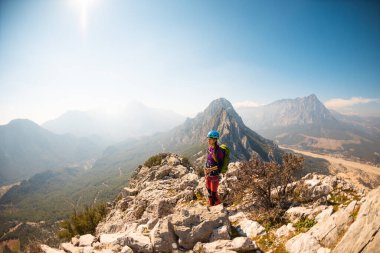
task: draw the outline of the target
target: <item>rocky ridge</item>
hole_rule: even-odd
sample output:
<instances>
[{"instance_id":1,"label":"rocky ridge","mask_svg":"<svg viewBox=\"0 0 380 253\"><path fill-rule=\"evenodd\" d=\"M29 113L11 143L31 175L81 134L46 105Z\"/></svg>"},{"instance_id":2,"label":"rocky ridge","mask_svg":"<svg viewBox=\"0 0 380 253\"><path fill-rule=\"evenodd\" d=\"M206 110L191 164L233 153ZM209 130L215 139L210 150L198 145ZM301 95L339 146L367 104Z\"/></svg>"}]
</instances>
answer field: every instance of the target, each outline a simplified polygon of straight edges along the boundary
<instances>
[{"instance_id":1,"label":"rocky ridge","mask_svg":"<svg viewBox=\"0 0 380 253\"><path fill-rule=\"evenodd\" d=\"M251 218L256 205L253 199L250 204L235 203L227 207L222 206L206 207L204 179L199 177L182 157L169 153L157 166L139 166L127 187L123 189L116 201L113 202L111 210L104 221L99 224L95 235L74 236L70 242L61 244L59 250L42 245L43 252L204 252L269 252L274 249L265 248L268 241L279 248L285 248L289 252L343 252L369 252L379 246L380 212L380 203L378 199L380 188L373 190L366 196L352 185L338 177L313 174L309 174L295 183L305 190L300 193L300 198L307 204L295 203L287 211L285 215L288 222L281 226L266 227ZM229 170L221 183L221 196L226 200L237 185L242 172L240 162L229 164ZM307 220L316 225L304 229L301 225Z\"/></svg>"},{"instance_id":2,"label":"rocky ridge","mask_svg":"<svg viewBox=\"0 0 380 253\"><path fill-rule=\"evenodd\" d=\"M173 129L170 133L170 140L167 146L190 145L199 145L199 143L205 143L205 137L210 130L211 129L217 130L220 134L219 141L228 145L231 150L231 161L244 160L249 160L254 155L258 155L265 161L273 160L280 161L281 159L282 151L272 141L261 136L246 126L241 118L237 113L230 102L224 98L220 98L211 102L209 106L202 112L198 114L195 118L186 120L183 124Z\"/></svg>"}]
</instances>

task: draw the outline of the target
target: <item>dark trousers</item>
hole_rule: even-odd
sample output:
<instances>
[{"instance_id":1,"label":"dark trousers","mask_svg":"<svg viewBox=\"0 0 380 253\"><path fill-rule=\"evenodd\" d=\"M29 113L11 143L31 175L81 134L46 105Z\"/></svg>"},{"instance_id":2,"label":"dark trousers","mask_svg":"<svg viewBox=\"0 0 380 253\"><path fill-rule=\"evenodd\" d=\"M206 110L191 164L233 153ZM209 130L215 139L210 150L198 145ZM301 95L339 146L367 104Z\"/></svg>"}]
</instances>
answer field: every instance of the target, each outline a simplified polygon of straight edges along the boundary
<instances>
[{"instance_id":1,"label":"dark trousers","mask_svg":"<svg viewBox=\"0 0 380 253\"><path fill-rule=\"evenodd\" d=\"M209 201L209 205L213 206L221 203L221 201L218 195L219 177L217 176L206 176L206 187L209 195L208 197Z\"/></svg>"}]
</instances>

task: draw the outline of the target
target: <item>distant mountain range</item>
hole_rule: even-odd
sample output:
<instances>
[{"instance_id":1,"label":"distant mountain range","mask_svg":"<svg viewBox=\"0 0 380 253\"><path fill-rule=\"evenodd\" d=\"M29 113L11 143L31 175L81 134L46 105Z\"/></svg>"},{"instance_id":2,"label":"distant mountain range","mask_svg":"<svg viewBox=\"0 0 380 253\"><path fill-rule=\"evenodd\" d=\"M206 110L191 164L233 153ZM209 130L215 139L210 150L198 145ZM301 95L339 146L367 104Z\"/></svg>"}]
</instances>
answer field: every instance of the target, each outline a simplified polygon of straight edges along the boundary
<instances>
[{"instance_id":1,"label":"distant mountain range","mask_svg":"<svg viewBox=\"0 0 380 253\"><path fill-rule=\"evenodd\" d=\"M68 165L88 163L90 159L93 160L100 155L104 146L97 139L83 138L78 138L68 134L64 135L60 135L54 134L31 121L19 119L11 121L9 124L0 126L0 185L26 179L35 174L48 169L57 169Z\"/></svg>"},{"instance_id":2,"label":"distant mountain range","mask_svg":"<svg viewBox=\"0 0 380 253\"><path fill-rule=\"evenodd\" d=\"M240 117L236 112L230 102L223 98L212 101L209 106L202 112L192 119L188 119L182 124L167 132L151 136L135 142L126 141L110 147L104 152L104 156L97 162L113 162L127 160L133 157L140 157L147 160L147 155L152 155L158 152L174 152L182 154L192 159L196 156L198 157L204 155L206 151L206 137L208 132L213 129L219 131L221 136L219 142L227 144L231 149L231 159L236 160L240 159L249 160L254 154L258 155L265 160L281 160L281 150L271 141L262 137L247 127L245 125Z\"/></svg>"},{"instance_id":3,"label":"distant mountain range","mask_svg":"<svg viewBox=\"0 0 380 253\"><path fill-rule=\"evenodd\" d=\"M168 110L163 110L150 108L138 102L132 102L127 105L125 109L119 113L115 114L107 113L99 110L83 111L68 111L56 119L45 122L42 126L52 132L59 134L72 134L79 137L87 137L93 135L101 137L103 140L111 142L119 142L131 138L144 136L148 136L154 133L166 131L178 125L184 121L185 117Z\"/></svg>"},{"instance_id":4,"label":"distant mountain range","mask_svg":"<svg viewBox=\"0 0 380 253\"><path fill-rule=\"evenodd\" d=\"M380 163L380 136L379 119L373 118L365 118L357 116L346 116L333 111L329 111L318 99L314 94L303 98L279 100L267 105L257 107L245 108L240 108L237 110L247 125L265 137L273 140L280 145L287 145L295 148L345 156L354 159L359 159L376 163Z\"/></svg>"},{"instance_id":5,"label":"distant mountain range","mask_svg":"<svg viewBox=\"0 0 380 253\"><path fill-rule=\"evenodd\" d=\"M282 152L273 142L262 137L246 127L229 102L225 99L216 99L205 110L192 119L187 119L184 123L165 133L160 133L138 139L126 141L108 147L103 153L102 157L96 160L91 169L84 170L79 166L71 166L58 170L41 172L9 190L0 200L0 209L5 211L0 213L0 223L8 224L10 220L49 220L62 217L75 207L93 203L97 201L109 201L115 198L120 189L124 185L135 168L151 156L161 152L173 152L184 154L191 160L195 162L206 155L206 137L209 130L216 129L221 133L220 142L226 143L231 149L231 160L244 159L249 159L255 154L266 160L280 160ZM52 135L47 131L34 124L35 129L40 129L44 134ZM7 212L15 207L18 211ZM205 166L202 162L194 164ZM43 138L43 136L36 136L35 138Z\"/></svg>"}]
</instances>

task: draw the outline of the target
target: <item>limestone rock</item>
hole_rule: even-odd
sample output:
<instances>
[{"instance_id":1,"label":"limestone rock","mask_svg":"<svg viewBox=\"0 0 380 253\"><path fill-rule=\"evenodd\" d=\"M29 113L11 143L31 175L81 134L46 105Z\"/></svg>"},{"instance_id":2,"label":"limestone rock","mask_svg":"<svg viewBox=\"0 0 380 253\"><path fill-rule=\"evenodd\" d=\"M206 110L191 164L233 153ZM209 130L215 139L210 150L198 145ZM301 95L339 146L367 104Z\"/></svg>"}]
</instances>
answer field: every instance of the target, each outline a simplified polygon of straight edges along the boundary
<instances>
[{"instance_id":1,"label":"limestone rock","mask_svg":"<svg viewBox=\"0 0 380 253\"><path fill-rule=\"evenodd\" d=\"M161 160L161 166L145 167L140 167L130 181L128 187L124 188L122 192L123 198L115 204L116 208L109 213L106 218L107 222L103 222L99 224L96 230L97 234L122 232L126 229L125 224L146 220L145 224L150 220L154 221L160 218L163 218L173 213L177 206L183 203L192 201L195 197L195 190L198 185L198 176L182 164L183 160L177 155L171 154ZM152 229L155 224L150 224L147 229ZM205 188L203 183L202 187Z\"/></svg>"},{"instance_id":2,"label":"limestone rock","mask_svg":"<svg viewBox=\"0 0 380 253\"><path fill-rule=\"evenodd\" d=\"M90 246L85 246L87 247L83 247L83 249L82 253L93 253L94 252L94 248Z\"/></svg>"},{"instance_id":3,"label":"limestone rock","mask_svg":"<svg viewBox=\"0 0 380 253\"><path fill-rule=\"evenodd\" d=\"M138 194L138 190L134 188L134 189L127 187L125 187L121 192L122 196L125 198L129 196L136 196Z\"/></svg>"},{"instance_id":4,"label":"limestone rock","mask_svg":"<svg viewBox=\"0 0 380 253\"><path fill-rule=\"evenodd\" d=\"M93 242L94 242L96 238L92 235L91 234L88 234L80 236L79 241L79 246L82 247L87 246L91 246Z\"/></svg>"},{"instance_id":5,"label":"limestone rock","mask_svg":"<svg viewBox=\"0 0 380 253\"><path fill-rule=\"evenodd\" d=\"M207 242L214 230L219 227L225 225L229 226L229 222L227 218L227 214L224 209L222 205L210 207L208 211L207 207L200 205L195 206L187 208L188 209L183 209L176 213L172 217L172 222L174 229L175 234L179 237L178 244L186 249L192 249L196 242Z\"/></svg>"},{"instance_id":6,"label":"limestone rock","mask_svg":"<svg viewBox=\"0 0 380 253\"><path fill-rule=\"evenodd\" d=\"M258 222L247 219L244 219L239 221L237 226L236 227L237 230L240 235L248 237L255 237L261 235L265 235L266 233L265 228L261 226Z\"/></svg>"},{"instance_id":7,"label":"limestone rock","mask_svg":"<svg viewBox=\"0 0 380 253\"><path fill-rule=\"evenodd\" d=\"M126 246L124 246L121 251L121 253L134 253L132 249L130 247Z\"/></svg>"},{"instance_id":8,"label":"limestone rock","mask_svg":"<svg viewBox=\"0 0 380 253\"><path fill-rule=\"evenodd\" d=\"M78 235L74 237L72 237L71 242L72 245L77 246L79 245L79 236Z\"/></svg>"},{"instance_id":9,"label":"limestone rock","mask_svg":"<svg viewBox=\"0 0 380 253\"><path fill-rule=\"evenodd\" d=\"M330 249L321 247L321 249L320 247L317 251L317 253L329 253L332 251Z\"/></svg>"},{"instance_id":10,"label":"limestone rock","mask_svg":"<svg viewBox=\"0 0 380 253\"><path fill-rule=\"evenodd\" d=\"M252 251L257 249L257 247L256 243L249 238L245 237L237 237L232 240L219 240L214 242L208 243L198 243L194 248L194 252L214 253L217 252L252 252Z\"/></svg>"},{"instance_id":11,"label":"limestone rock","mask_svg":"<svg viewBox=\"0 0 380 253\"><path fill-rule=\"evenodd\" d=\"M319 248L321 248L320 244L319 243L314 237L307 233L302 233L287 241L286 245L286 250L290 253L316 253Z\"/></svg>"},{"instance_id":12,"label":"limestone rock","mask_svg":"<svg viewBox=\"0 0 380 253\"><path fill-rule=\"evenodd\" d=\"M64 250L65 252L74 253L82 253L83 249L84 248L78 248L73 245L70 243L61 243L60 246L60 248Z\"/></svg>"},{"instance_id":13,"label":"limestone rock","mask_svg":"<svg viewBox=\"0 0 380 253\"><path fill-rule=\"evenodd\" d=\"M295 229L291 223L290 223L286 225L283 225L283 226L276 230L275 235L278 237L282 237L290 235L288 234L295 231Z\"/></svg>"},{"instance_id":14,"label":"limestone rock","mask_svg":"<svg viewBox=\"0 0 380 253\"><path fill-rule=\"evenodd\" d=\"M230 236L228 226L224 225L225 226L222 226L213 230L213 232L210 237L209 241L211 242L219 240L229 240L230 238Z\"/></svg>"},{"instance_id":15,"label":"limestone rock","mask_svg":"<svg viewBox=\"0 0 380 253\"><path fill-rule=\"evenodd\" d=\"M312 213L312 209L311 209L301 206L297 207L293 207L287 210L285 213L286 218L293 223L294 223L300 220L300 219L305 218L311 214Z\"/></svg>"},{"instance_id":16,"label":"limestone rock","mask_svg":"<svg viewBox=\"0 0 380 253\"><path fill-rule=\"evenodd\" d=\"M62 250L58 250L50 247L46 245L43 244L41 245L40 246L43 252L48 253L64 253L66 252Z\"/></svg>"},{"instance_id":17,"label":"limestone rock","mask_svg":"<svg viewBox=\"0 0 380 253\"><path fill-rule=\"evenodd\" d=\"M318 214L315 218L315 221L319 223L322 222L332 215L333 211L333 207L331 206L330 206Z\"/></svg>"},{"instance_id":18,"label":"limestone rock","mask_svg":"<svg viewBox=\"0 0 380 253\"><path fill-rule=\"evenodd\" d=\"M254 237L261 235L265 235L266 233L265 228L261 226L258 222L248 219L246 215L242 212L239 212L229 217L230 222L231 222L241 236Z\"/></svg>"},{"instance_id":19,"label":"limestone rock","mask_svg":"<svg viewBox=\"0 0 380 253\"><path fill-rule=\"evenodd\" d=\"M170 157L168 160L168 164L172 166L176 166L180 164L181 163L180 159L179 159L176 157Z\"/></svg>"},{"instance_id":20,"label":"limestone rock","mask_svg":"<svg viewBox=\"0 0 380 253\"><path fill-rule=\"evenodd\" d=\"M311 228L308 232L300 234L290 239L286 244L286 248L289 252L293 253L310 252L315 252L323 246L331 248L335 245L339 238L341 234L345 234L344 233L352 222L352 213L357 205L357 201L352 201L346 208L342 208L332 215L326 219L318 223Z\"/></svg>"},{"instance_id":21,"label":"limestone rock","mask_svg":"<svg viewBox=\"0 0 380 253\"><path fill-rule=\"evenodd\" d=\"M364 202L360 208L359 212L355 221L350 227L345 234L339 243L332 252L334 253L343 252L347 253L360 252L366 253L379 251L380 247L380 187L379 187L369 192Z\"/></svg>"},{"instance_id":22,"label":"limestone rock","mask_svg":"<svg viewBox=\"0 0 380 253\"><path fill-rule=\"evenodd\" d=\"M149 237L145 236L141 234L133 233L131 233L117 239L117 243L121 246L128 246L134 251L144 253L149 253L153 252L153 248L151 243Z\"/></svg>"},{"instance_id":23,"label":"limestone rock","mask_svg":"<svg viewBox=\"0 0 380 253\"><path fill-rule=\"evenodd\" d=\"M99 242L103 244L115 244L119 238L120 238L126 235L126 233L116 233L112 234L101 234L99 237Z\"/></svg>"},{"instance_id":24,"label":"limestone rock","mask_svg":"<svg viewBox=\"0 0 380 253\"><path fill-rule=\"evenodd\" d=\"M328 247L334 246L341 234L342 234L346 231L353 219L351 215L357 203L356 201L352 201L346 208L339 210L331 216L322 222L318 223L311 228L307 233L314 237L316 239L322 244Z\"/></svg>"},{"instance_id":25,"label":"limestone rock","mask_svg":"<svg viewBox=\"0 0 380 253\"><path fill-rule=\"evenodd\" d=\"M155 252L172 252L173 248L172 247L173 243L176 243L176 240L172 224L169 222L169 218L163 218L165 219L160 219L156 224L154 228L150 231L150 239L153 246Z\"/></svg>"}]
</instances>

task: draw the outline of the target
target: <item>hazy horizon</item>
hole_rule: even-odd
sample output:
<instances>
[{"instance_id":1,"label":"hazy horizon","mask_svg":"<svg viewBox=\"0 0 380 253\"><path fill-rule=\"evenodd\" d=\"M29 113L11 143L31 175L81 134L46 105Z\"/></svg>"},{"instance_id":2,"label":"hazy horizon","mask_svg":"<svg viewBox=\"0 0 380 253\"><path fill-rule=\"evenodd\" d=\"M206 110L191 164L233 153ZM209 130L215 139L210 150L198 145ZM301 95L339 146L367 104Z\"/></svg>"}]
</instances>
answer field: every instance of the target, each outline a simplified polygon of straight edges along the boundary
<instances>
[{"instance_id":1,"label":"hazy horizon","mask_svg":"<svg viewBox=\"0 0 380 253\"><path fill-rule=\"evenodd\" d=\"M193 117L204 109L214 99L224 97L235 105L255 106L267 104L280 99L303 97L314 93L329 108L345 114L357 114L369 116L380 116L380 28L379 4L374 1L291 1L286 3L270 1L176 1L64 0L51 1L45 0L2 0L0 4L0 126L16 118L27 118L40 124L53 119L70 110L86 111L96 109L118 112L131 101L138 101L149 107L170 110L186 117Z\"/></svg>"}]
</instances>

